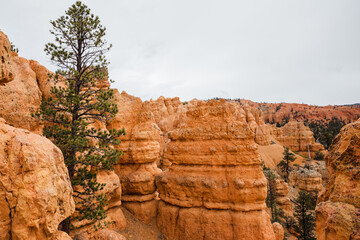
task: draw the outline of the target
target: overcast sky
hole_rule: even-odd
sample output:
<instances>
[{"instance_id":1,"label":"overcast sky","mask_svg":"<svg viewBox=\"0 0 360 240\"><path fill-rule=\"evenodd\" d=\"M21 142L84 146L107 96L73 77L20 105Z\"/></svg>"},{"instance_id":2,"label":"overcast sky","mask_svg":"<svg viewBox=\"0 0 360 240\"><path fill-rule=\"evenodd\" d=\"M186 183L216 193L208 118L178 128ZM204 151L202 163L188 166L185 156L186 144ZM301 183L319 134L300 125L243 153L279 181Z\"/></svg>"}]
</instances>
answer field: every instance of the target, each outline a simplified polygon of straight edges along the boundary
<instances>
[{"instance_id":1,"label":"overcast sky","mask_svg":"<svg viewBox=\"0 0 360 240\"><path fill-rule=\"evenodd\" d=\"M114 46L107 56L111 63L109 68L110 78L115 80L114 87L146 100L160 96L171 97L179 96L182 101L196 99L207 99L216 97L235 98L244 98L260 102L295 102L321 105L334 104L346 104L360 102L360 1L356 0L260 0L219 0L215 1L211 0L88 0L84 1L107 29L107 40ZM61 16L74 1L64 0L0 0L0 28L19 49L19 55L29 59L35 59L50 69L55 70L43 50L45 43L52 41L50 20L54 20Z\"/></svg>"}]
</instances>

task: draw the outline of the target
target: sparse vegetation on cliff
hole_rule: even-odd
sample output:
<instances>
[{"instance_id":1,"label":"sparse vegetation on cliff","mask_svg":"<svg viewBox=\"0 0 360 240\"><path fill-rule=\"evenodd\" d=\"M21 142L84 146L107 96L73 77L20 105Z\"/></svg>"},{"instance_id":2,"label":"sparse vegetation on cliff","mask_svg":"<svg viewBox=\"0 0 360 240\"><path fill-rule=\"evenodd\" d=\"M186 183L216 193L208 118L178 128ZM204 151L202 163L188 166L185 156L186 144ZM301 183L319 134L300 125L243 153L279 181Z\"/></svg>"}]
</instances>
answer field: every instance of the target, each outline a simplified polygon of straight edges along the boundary
<instances>
[{"instance_id":1,"label":"sparse vegetation on cliff","mask_svg":"<svg viewBox=\"0 0 360 240\"><path fill-rule=\"evenodd\" d=\"M289 175L292 170L292 168L290 165L291 163L295 161L296 158L294 154L291 152L290 151L288 147L284 146L283 158L277 166L279 167L283 174L283 175L285 182L288 182L289 178Z\"/></svg>"},{"instance_id":2,"label":"sparse vegetation on cliff","mask_svg":"<svg viewBox=\"0 0 360 240\"><path fill-rule=\"evenodd\" d=\"M279 195L276 190L276 181L277 177L276 175L271 169L264 167L263 172L267 180L267 192L266 203L267 207L271 210L271 222L277 222L281 223L282 222L280 218L283 213L283 211L277 204L276 199Z\"/></svg>"}]
</instances>

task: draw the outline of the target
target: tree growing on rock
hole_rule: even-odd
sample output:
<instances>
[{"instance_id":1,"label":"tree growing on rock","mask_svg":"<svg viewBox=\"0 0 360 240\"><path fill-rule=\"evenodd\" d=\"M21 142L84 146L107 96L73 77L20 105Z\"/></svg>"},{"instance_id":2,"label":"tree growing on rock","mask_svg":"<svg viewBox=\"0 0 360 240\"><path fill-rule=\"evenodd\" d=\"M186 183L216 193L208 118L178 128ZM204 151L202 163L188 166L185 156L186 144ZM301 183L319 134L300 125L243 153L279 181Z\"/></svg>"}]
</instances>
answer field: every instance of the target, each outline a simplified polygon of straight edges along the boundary
<instances>
[{"instance_id":1,"label":"tree growing on rock","mask_svg":"<svg viewBox=\"0 0 360 240\"><path fill-rule=\"evenodd\" d=\"M102 80L107 80L108 75L107 70L108 63L104 55L111 47L104 39L106 28L101 25L98 17L93 15L85 4L78 1L67 10L65 15L51 22L53 28L50 32L55 38L54 42L46 44L45 49L46 54L50 55L52 62L56 64L59 69L54 75L50 75L50 80L57 84L51 88L51 96L42 100L40 110L33 115L42 119L46 124L43 130L43 134L54 142L62 151L74 192L74 198L76 202L76 210L75 219L80 220L86 219L93 221L105 219L106 215L104 208L107 203L106 195L98 193L104 188L104 184L97 182L97 172L103 169L110 170L117 161L122 153L111 146L119 143L117 138L125 133L123 129L118 130L112 129L108 130L92 127L93 123L104 122L111 119L118 111L117 106L113 101L114 93ZM71 224L70 217L62 222L61 230L69 233Z\"/></svg>"},{"instance_id":2,"label":"tree growing on rock","mask_svg":"<svg viewBox=\"0 0 360 240\"><path fill-rule=\"evenodd\" d=\"M297 221L297 223L295 226L295 230L298 234L298 239L305 240L315 240L316 238L314 233L315 227L315 218L314 213L315 205L312 203L314 202L313 198L314 196L310 193L308 193L304 191L300 191L298 196L296 200L294 201L295 205L295 211L294 215Z\"/></svg>"},{"instance_id":3,"label":"tree growing on rock","mask_svg":"<svg viewBox=\"0 0 360 240\"><path fill-rule=\"evenodd\" d=\"M292 170L292 167L289 165L296 160L295 155L291 152L290 151L288 147L284 146L283 158L277 166L278 166L284 175L284 178L285 182L288 182L289 175Z\"/></svg>"},{"instance_id":4,"label":"tree growing on rock","mask_svg":"<svg viewBox=\"0 0 360 240\"><path fill-rule=\"evenodd\" d=\"M266 204L269 209L270 207L271 215L271 222L277 222L281 223L281 216L283 215L283 211L277 204L276 199L279 195L276 189L276 181L277 177L276 174L270 169L265 167L264 166L263 171L264 174L267 179L267 191Z\"/></svg>"}]
</instances>

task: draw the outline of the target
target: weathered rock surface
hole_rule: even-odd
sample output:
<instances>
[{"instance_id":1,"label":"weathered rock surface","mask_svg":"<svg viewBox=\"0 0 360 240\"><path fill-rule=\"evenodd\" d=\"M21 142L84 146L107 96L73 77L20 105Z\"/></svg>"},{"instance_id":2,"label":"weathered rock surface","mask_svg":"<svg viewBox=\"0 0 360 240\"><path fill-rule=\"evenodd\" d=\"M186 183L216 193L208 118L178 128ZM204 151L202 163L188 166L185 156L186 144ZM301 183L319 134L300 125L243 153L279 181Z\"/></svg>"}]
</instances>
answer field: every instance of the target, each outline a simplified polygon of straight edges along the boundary
<instances>
[{"instance_id":1,"label":"weathered rock surface","mask_svg":"<svg viewBox=\"0 0 360 240\"><path fill-rule=\"evenodd\" d=\"M289 182L290 186L295 187L300 190L311 192L315 192L315 191L319 192L323 189L322 180L322 175L316 171L312 169L310 169L299 167L299 168L292 171L289 176Z\"/></svg>"},{"instance_id":2,"label":"weathered rock surface","mask_svg":"<svg viewBox=\"0 0 360 240\"><path fill-rule=\"evenodd\" d=\"M63 157L61 152L50 140L25 130L15 128L5 124L2 118L0 124L0 234L0 239L49 239L61 235L57 230L60 222L72 214L75 208L72 196L72 190L66 167L63 161Z\"/></svg>"},{"instance_id":3,"label":"weathered rock surface","mask_svg":"<svg viewBox=\"0 0 360 240\"><path fill-rule=\"evenodd\" d=\"M310 152L312 157L314 158L315 152L324 150L324 147L320 143L316 143L311 130L301 122L294 121L290 121L285 125L281 129L281 135L277 133L276 139L286 146L290 148L290 150L295 151L307 157L308 157L308 149Z\"/></svg>"},{"instance_id":4,"label":"weathered rock surface","mask_svg":"<svg viewBox=\"0 0 360 240\"><path fill-rule=\"evenodd\" d=\"M126 220L120 207L121 203L121 196L122 194L121 189L121 185L119 177L112 171L107 171L103 170L98 173L97 180L100 183L104 183L106 184L103 190L99 191L98 194L105 194L108 200L108 204L105 208L107 215L106 219L103 221L110 223L107 227L108 230L124 230L126 227ZM73 221L72 223L75 229L71 233L72 236L77 236L82 235L89 239L95 238L96 232L93 226L100 222L95 223L94 221L86 220L81 221Z\"/></svg>"},{"instance_id":5,"label":"weathered rock surface","mask_svg":"<svg viewBox=\"0 0 360 240\"><path fill-rule=\"evenodd\" d=\"M316 208L316 215L317 233L318 239L360 239L360 119L356 122L349 124L342 128L339 134L334 140L329 149L329 153L326 157L326 163L330 178L329 182L324 193L318 199L319 203Z\"/></svg>"},{"instance_id":6,"label":"weathered rock surface","mask_svg":"<svg viewBox=\"0 0 360 240\"><path fill-rule=\"evenodd\" d=\"M275 236L276 238L274 239L279 240L283 240L284 238L284 230L281 224L277 222L274 222L272 225L274 230Z\"/></svg>"},{"instance_id":7,"label":"weathered rock surface","mask_svg":"<svg viewBox=\"0 0 360 240\"><path fill-rule=\"evenodd\" d=\"M40 106L42 93L39 88L34 71L31 69L29 61L23 58L18 57L16 53L12 54L10 51L10 45L6 35L0 32L0 44L1 54L7 55L5 62L0 61L0 74L4 69L5 73L5 80L1 81L8 83L4 85L0 85L0 104L0 117L4 118L7 122L9 124L15 127L27 129L33 132L41 133L42 125L31 117L31 114L38 110ZM3 49L6 49L5 54ZM2 55L1 58L5 56Z\"/></svg>"},{"instance_id":8,"label":"weathered rock surface","mask_svg":"<svg viewBox=\"0 0 360 240\"><path fill-rule=\"evenodd\" d=\"M7 37L4 33L0 31L0 85L7 83L13 80L14 78L14 73L12 69L12 55L16 53L11 53L11 45Z\"/></svg>"},{"instance_id":9,"label":"weathered rock surface","mask_svg":"<svg viewBox=\"0 0 360 240\"><path fill-rule=\"evenodd\" d=\"M277 195L275 199L275 200L279 207L283 209L286 212L290 212L291 210L291 202L289 196L289 187L287 183L279 176L278 177L275 182L275 188Z\"/></svg>"},{"instance_id":10,"label":"weathered rock surface","mask_svg":"<svg viewBox=\"0 0 360 240\"><path fill-rule=\"evenodd\" d=\"M114 231L106 229L102 229L95 235L94 239L97 240L126 240L126 238L122 235Z\"/></svg>"},{"instance_id":11,"label":"weathered rock surface","mask_svg":"<svg viewBox=\"0 0 360 240\"><path fill-rule=\"evenodd\" d=\"M121 138L121 144L117 147L124 152L121 162L115 167L115 171L121 180L123 196L122 195L123 206L135 215L135 217L145 223L147 223L156 216L156 201L154 200L156 190L155 181L155 177L161 170L157 167L156 162L160 157L161 148L160 145L160 128L155 124L153 114L144 108L142 101L138 98L132 97L124 92L120 94L116 91L116 100L119 106L120 111L112 122L109 123L108 127L113 128L125 128L126 136Z\"/></svg>"},{"instance_id":12,"label":"weathered rock surface","mask_svg":"<svg viewBox=\"0 0 360 240\"><path fill-rule=\"evenodd\" d=\"M274 232L265 209L266 187L266 179L262 173L260 166L261 161L256 149L256 145L254 141L255 134L251 129L246 120L246 113L238 104L221 101L212 101L206 102L194 100L187 104L186 117L177 128L169 132L169 141L164 157L172 163L167 170L158 176L156 181L161 200L159 204L157 222L159 229L170 239L275 239Z\"/></svg>"}]
</instances>

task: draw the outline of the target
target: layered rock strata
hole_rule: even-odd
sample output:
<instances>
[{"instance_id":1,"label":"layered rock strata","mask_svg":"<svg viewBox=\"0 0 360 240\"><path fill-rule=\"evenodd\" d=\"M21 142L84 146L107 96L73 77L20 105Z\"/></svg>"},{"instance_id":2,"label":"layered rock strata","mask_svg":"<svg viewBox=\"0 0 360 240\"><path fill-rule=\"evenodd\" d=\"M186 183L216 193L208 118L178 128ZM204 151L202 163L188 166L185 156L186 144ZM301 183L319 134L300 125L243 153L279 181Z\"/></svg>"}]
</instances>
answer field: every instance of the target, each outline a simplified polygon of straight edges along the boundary
<instances>
[{"instance_id":1,"label":"layered rock strata","mask_svg":"<svg viewBox=\"0 0 360 240\"><path fill-rule=\"evenodd\" d=\"M275 181L275 188L277 195L275 199L276 202L280 208L281 208L286 212L290 212L291 210L291 202L289 196L289 187L287 183L279 176L278 177Z\"/></svg>"},{"instance_id":2,"label":"layered rock strata","mask_svg":"<svg viewBox=\"0 0 360 240\"><path fill-rule=\"evenodd\" d=\"M303 121L307 120L311 122L313 120L318 121L318 120L326 122L330 121L333 117L344 120L346 122L351 121L356 121L360 116L360 104L346 105L334 105L320 106L303 104L293 103L258 103L247 100L242 99L241 103L260 109L263 113L262 115L265 122L276 123L281 123L285 119L293 119L299 121Z\"/></svg>"},{"instance_id":3,"label":"layered rock strata","mask_svg":"<svg viewBox=\"0 0 360 240\"><path fill-rule=\"evenodd\" d=\"M120 111L113 121L109 123L108 127L115 128L125 128L126 136L121 138L121 144L117 147L124 152L120 162L115 168L115 173L120 177L122 186L122 196L123 206L129 210L138 219L145 223L147 223L156 216L156 207L157 203L155 199L156 194L155 177L161 170L157 167L156 162L160 157L160 130L155 124L152 113L148 111L144 111L142 101L138 98L130 96L125 93L120 94L116 91L116 101L119 105Z\"/></svg>"},{"instance_id":4,"label":"layered rock strata","mask_svg":"<svg viewBox=\"0 0 360 240\"><path fill-rule=\"evenodd\" d=\"M318 239L360 239L360 120L357 121L342 128L339 134L334 140L329 149L329 153L326 157L326 163L330 178L329 182L324 193L318 199L319 203L316 208L316 215L317 235Z\"/></svg>"},{"instance_id":5,"label":"layered rock strata","mask_svg":"<svg viewBox=\"0 0 360 240\"><path fill-rule=\"evenodd\" d=\"M27 240L59 238L61 236L65 237L64 233L58 232L58 226L61 221L68 217L74 212L75 208L74 202L72 196L72 189L68 174L61 151L49 140L26 130L15 128L5 124L3 119L0 119L0 232L0 240L17 239L29 239Z\"/></svg>"},{"instance_id":6,"label":"layered rock strata","mask_svg":"<svg viewBox=\"0 0 360 240\"><path fill-rule=\"evenodd\" d=\"M291 121L285 125L281 129L281 133L274 131L276 139L285 146L289 147L291 151L295 151L307 157L310 150L310 152L312 159L315 155L315 152L324 150L324 147L320 143L316 143L311 130L301 122Z\"/></svg>"},{"instance_id":7,"label":"layered rock strata","mask_svg":"<svg viewBox=\"0 0 360 240\"><path fill-rule=\"evenodd\" d=\"M323 189L322 180L322 175L316 171L312 169L310 169L299 167L299 168L291 172L289 176L289 182L290 186L295 187L300 190L311 192L319 192Z\"/></svg>"},{"instance_id":8,"label":"layered rock strata","mask_svg":"<svg viewBox=\"0 0 360 240\"><path fill-rule=\"evenodd\" d=\"M168 133L170 141L167 145L165 156L172 164L169 169L158 176L156 181L161 200L158 208L157 225L168 239L276 239L268 215L265 210L266 186L266 179L262 173L260 166L261 160L256 151L254 140L255 135L248 125L244 111L236 104L223 101L212 101L206 102L194 100L188 103L186 117L179 127Z\"/></svg>"}]
</instances>

